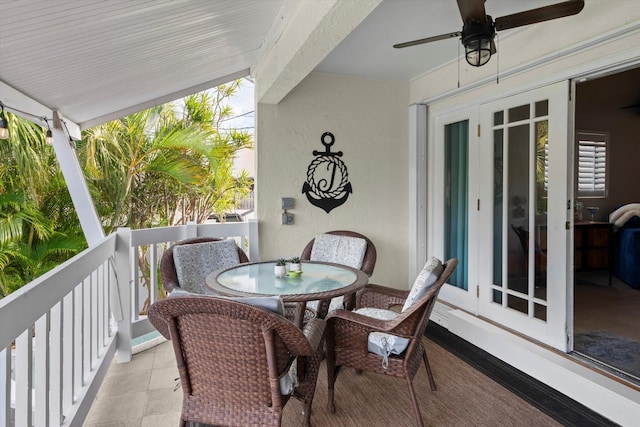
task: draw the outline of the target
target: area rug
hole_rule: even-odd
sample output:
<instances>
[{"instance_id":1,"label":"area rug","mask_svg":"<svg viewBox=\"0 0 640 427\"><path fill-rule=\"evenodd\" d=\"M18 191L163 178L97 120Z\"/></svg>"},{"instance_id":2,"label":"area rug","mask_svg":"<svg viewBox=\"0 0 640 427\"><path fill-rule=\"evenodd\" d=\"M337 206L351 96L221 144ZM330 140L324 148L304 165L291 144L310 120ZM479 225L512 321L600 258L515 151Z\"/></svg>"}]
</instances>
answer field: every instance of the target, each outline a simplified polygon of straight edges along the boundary
<instances>
[{"instance_id":1,"label":"area rug","mask_svg":"<svg viewBox=\"0 0 640 427\"><path fill-rule=\"evenodd\" d=\"M580 333L575 335L574 342L574 350L587 356L635 377L640 379L640 342L624 337L619 336L606 331L592 331L594 332Z\"/></svg>"}]
</instances>

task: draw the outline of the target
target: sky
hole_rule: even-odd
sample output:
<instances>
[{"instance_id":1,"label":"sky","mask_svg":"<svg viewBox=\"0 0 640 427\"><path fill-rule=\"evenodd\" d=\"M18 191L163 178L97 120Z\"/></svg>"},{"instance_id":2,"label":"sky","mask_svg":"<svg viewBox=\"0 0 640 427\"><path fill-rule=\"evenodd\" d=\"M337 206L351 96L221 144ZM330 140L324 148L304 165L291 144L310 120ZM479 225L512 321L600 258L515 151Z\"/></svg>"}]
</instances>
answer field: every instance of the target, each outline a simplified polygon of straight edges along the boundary
<instances>
[{"instance_id":1,"label":"sky","mask_svg":"<svg viewBox=\"0 0 640 427\"><path fill-rule=\"evenodd\" d=\"M239 130L245 130L254 135L255 104L254 103L254 84L248 80L244 79L237 94L231 98L229 104L232 110L231 116L236 118L229 119L224 123L225 128L235 128ZM254 150L241 150L237 155L234 164L234 173L236 176L240 174L242 170L246 170L251 177L255 176L255 167Z\"/></svg>"},{"instance_id":2,"label":"sky","mask_svg":"<svg viewBox=\"0 0 640 427\"><path fill-rule=\"evenodd\" d=\"M225 123L225 127L246 130L253 135L254 119L255 116L254 111L255 107L254 102L254 86L252 82L244 78L237 95L231 98L229 104L232 109L231 117L237 117L226 121Z\"/></svg>"}]
</instances>

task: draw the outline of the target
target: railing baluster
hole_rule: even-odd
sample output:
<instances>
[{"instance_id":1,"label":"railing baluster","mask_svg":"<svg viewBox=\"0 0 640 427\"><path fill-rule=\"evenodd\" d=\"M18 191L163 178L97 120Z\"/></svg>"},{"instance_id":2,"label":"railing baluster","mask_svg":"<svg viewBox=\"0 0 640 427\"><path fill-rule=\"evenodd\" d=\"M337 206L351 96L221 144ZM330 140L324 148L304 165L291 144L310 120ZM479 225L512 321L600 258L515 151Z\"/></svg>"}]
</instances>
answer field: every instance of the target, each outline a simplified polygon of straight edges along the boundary
<instances>
[{"instance_id":1,"label":"railing baluster","mask_svg":"<svg viewBox=\"0 0 640 427\"><path fill-rule=\"evenodd\" d=\"M74 333L73 335L74 321L73 313L74 311L74 293L73 291L63 298L62 311L63 326L62 329L62 370L62 414L68 413L73 404L74 364L73 350L74 348Z\"/></svg>"},{"instance_id":2,"label":"railing baluster","mask_svg":"<svg viewBox=\"0 0 640 427\"><path fill-rule=\"evenodd\" d=\"M99 348L99 326L100 322L99 311L99 304L98 299L100 295L99 286L99 270L97 269L92 272L91 288L92 300L91 308L92 306L92 313L91 318L92 324L91 351L92 355L91 360L91 372L96 368L100 353Z\"/></svg>"},{"instance_id":3,"label":"railing baluster","mask_svg":"<svg viewBox=\"0 0 640 427\"><path fill-rule=\"evenodd\" d=\"M91 365L92 355L91 351L92 347L91 344L92 326L91 295L92 291L91 286L91 274L82 283L82 333L81 337L82 347L82 357L83 361L82 366L82 385L84 386L91 370Z\"/></svg>"},{"instance_id":4,"label":"railing baluster","mask_svg":"<svg viewBox=\"0 0 640 427\"><path fill-rule=\"evenodd\" d=\"M50 345L50 360L49 385L50 389L49 422L50 426L56 426L62 423L62 376L61 367L63 366L62 357L62 301L53 306L50 312L50 331L49 335Z\"/></svg>"},{"instance_id":5,"label":"railing baluster","mask_svg":"<svg viewBox=\"0 0 640 427\"><path fill-rule=\"evenodd\" d=\"M131 324L133 303L131 293L131 288L134 284L132 280L131 255L132 248L131 241L132 234L130 228L119 228L116 243L115 263L117 280L112 290L116 291L120 299L120 304L123 310L121 319L117 319L117 347L118 363L131 361L132 351L131 341L132 337Z\"/></svg>"},{"instance_id":6,"label":"railing baluster","mask_svg":"<svg viewBox=\"0 0 640 427\"><path fill-rule=\"evenodd\" d=\"M141 286L140 279L140 269L138 260L139 254L140 246L134 246L131 251L132 255L133 270L132 305L133 303L132 317L132 321L139 320L139 312L141 308L140 295Z\"/></svg>"},{"instance_id":7,"label":"railing baluster","mask_svg":"<svg viewBox=\"0 0 640 427\"><path fill-rule=\"evenodd\" d=\"M159 263L158 258L158 252L157 248L158 244L155 243L150 245L149 252L150 277L150 281L149 285L150 287L151 303L152 303L158 300L158 267Z\"/></svg>"},{"instance_id":8,"label":"railing baluster","mask_svg":"<svg viewBox=\"0 0 640 427\"><path fill-rule=\"evenodd\" d=\"M72 353L74 373L73 390L73 403L75 403L75 397L83 385L83 344L82 340L83 318L83 293L82 282L75 287L73 294L74 298L73 315L73 349Z\"/></svg>"},{"instance_id":9,"label":"railing baluster","mask_svg":"<svg viewBox=\"0 0 640 427\"><path fill-rule=\"evenodd\" d=\"M32 388L33 384L32 377L32 350L33 346L32 327L30 327L20 335L16 340L14 368L15 382L15 427L28 427L32 426L32 417L33 399Z\"/></svg>"},{"instance_id":10,"label":"railing baluster","mask_svg":"<svg viewBox=\"0 0 640 427\"><path fill-rule=\"evenodd\" d=\"M5 411L0 411L0 427L9 427L10 423L11 411L9 410L11 401L11 348L9 347L4 349L0 350L0 406L8 409Z\"/></svg>"},{"instance_id":11,"label":"railing baluster","mask_svg":"<svg viewBox=\"0 0 640 427\"><path fill-rule=\"evenodd\" d=\"M50 389L49 376L49 313L47 313L36 321L34 343L35 347L34 358L34 384L35 388L34 405L34 425L38 427L41 426L48 427L49 417L49 387Z\"/></svg>"}]
</instances>

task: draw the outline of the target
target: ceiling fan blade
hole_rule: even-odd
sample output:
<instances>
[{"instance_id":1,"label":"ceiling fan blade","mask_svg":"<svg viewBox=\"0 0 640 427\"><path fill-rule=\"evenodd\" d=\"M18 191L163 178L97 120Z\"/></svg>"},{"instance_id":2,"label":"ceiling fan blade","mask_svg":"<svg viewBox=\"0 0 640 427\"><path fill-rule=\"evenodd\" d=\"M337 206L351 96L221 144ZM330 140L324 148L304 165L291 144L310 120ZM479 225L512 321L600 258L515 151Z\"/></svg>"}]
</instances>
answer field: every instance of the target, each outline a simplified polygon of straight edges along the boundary
<instances>
[{"instance_id":1,"label":"ceiling fan blade","mask_svg":"<svg viewBox=\"0 0 640 427\"><path fill-rule=\"evenodd\" d=\"M486 13L484 5L485 0L457 0L458 7L462 18L463 23L475 22L478 23L486 23Z\"/></svg>"},{"instance_id":2,"label":"ceiling fan blade","mask_svg":"<svg viewBox=\"0 0 640 427\"><path fill-rule=\"evenodd\" d=\"M584 8L584 0L571 0L547 6L500 17L495 19L495 27L498 31L527 25L577 14Z\"/></svg>"},{"instance_id":3,"label":"ceiling fan blade","mask_svg":"<svg viewBox=\"0 0 640 427\"><path fill-rule=\"evenodd\" d=\"M461 32L451 32L453 33L444 34L436 36L420 39L402 43L392 45L395 48L402 48L438 41L461 36Z\"/></svg>"},{"instance_id":4,"label":"ceiling fan blade","mask_svg":"<svg viewBox=\"0 0 640 427\"><path fill-rule=\"evenodd\" d=\"M622 110L631 110L632 112L636 112L640 114L640 103L638 103L624 107L622 107Z\"/></svg>"}]
</instances>

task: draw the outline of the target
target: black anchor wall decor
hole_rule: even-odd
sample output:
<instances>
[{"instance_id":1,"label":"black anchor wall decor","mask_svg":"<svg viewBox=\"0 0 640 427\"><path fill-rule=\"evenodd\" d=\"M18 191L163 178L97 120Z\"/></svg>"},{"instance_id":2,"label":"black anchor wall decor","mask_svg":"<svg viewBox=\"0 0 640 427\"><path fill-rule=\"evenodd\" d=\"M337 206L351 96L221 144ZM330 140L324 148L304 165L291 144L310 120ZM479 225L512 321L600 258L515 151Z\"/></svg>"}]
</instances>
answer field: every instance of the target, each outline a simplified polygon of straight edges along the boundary
<instances>
[{"instance_id":1,"label":"black anchor wall decor","mask_svg":"<svg viewBox=\"0 0 640 427\"><path fill-rule=\"evenodd\" d=\"M313 154L316 158L308 166L306 182L303 184L302 193L305 194L310 203L322 209L328 213L335 208L345 203L352 190L351 184L348 180L348 174L346 166L339 157L343 155L342 151L332 152L330 147L335 143L335 136L330 132L324 132L321 137L321 141L325 148L325 152L320 152L314 149Z\"/></svg>"}]
</instances>

